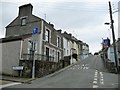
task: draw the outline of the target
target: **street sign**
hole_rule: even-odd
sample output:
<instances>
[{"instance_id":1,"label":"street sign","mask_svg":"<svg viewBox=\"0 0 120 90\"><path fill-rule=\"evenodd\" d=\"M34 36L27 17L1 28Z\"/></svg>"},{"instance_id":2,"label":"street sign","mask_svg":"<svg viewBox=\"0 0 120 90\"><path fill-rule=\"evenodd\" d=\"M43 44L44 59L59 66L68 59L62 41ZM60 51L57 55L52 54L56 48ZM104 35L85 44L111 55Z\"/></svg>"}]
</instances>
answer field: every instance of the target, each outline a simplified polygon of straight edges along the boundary
<instances>
[{"instance_id":1,"label":"street sign","mask_svg":"<svg viewBox=\"0 0 120 90\"><path fill-rule=\"evenodd\" d=\"M33 29L32 33L33 35L38 34L39 30L38 27L37 27Z\"/></svg>"},{"instance_id":2,"label":"street sign","mask_svg":"<svg viewBox=\"0 0 120 90\"><path fill-rule=\"evenodd\" d=\"M23 66L13 66L13 68L12 66L13 70L23 70Z\"/></svg>"},{"instance_id":3,"label":"street sign","mask_svg":"<svg viewBox=\"0 0 120 90\"><path fill-rule=\"evenodd\" d=\"M110 47L110 39L108 37L107 39L103 39L103 43L102 41L103 47Z\"/></svg>"}]
</instances>

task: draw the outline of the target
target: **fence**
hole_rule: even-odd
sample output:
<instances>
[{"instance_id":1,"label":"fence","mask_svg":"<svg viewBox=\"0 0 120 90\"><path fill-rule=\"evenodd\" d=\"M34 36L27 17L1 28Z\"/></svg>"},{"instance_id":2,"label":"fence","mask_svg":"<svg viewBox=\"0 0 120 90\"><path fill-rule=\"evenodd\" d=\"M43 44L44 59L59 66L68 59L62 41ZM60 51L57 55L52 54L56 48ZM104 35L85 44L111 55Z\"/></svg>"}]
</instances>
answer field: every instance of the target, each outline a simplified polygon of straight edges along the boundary
<instances>
[{"instance_id":1,"label":"fence","mask_svg":"<svg viewBox=\"0 0 120 90\"><path fill-rule=\"evenodd\" d=\"M32 54L23 54L22 57L23 60L33 60L33 58L34 56L34 60L38 60L49 61L53 62L54 61L54 57L45 55L37 54L35 54L35 56Z\"/></svg>"}]
</instances>

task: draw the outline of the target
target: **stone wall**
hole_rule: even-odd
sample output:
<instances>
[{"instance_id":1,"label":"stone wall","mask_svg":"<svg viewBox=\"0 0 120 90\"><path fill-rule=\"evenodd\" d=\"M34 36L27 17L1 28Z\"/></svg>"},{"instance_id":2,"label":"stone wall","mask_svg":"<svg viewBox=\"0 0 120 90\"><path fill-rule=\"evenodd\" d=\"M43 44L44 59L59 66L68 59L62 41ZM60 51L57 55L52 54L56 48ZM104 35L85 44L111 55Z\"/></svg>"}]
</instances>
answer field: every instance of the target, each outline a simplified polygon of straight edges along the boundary
<instances>
[{"instance_id":1,"label":"stone wall","mask_svg":"<svg viewBox=\"0 0 120 90\"><path fill-rule=\"evenodd\" d=\"M56 71L61 69L62 67L63 69L63 63L61 61L56 63L57 62L44 61L40 60L36 60L35 63L35 77L41 77L52 73ZM24 66L23 73L22 71L22 76L25 77L30 78L32 75L32 60L20 60L20 66Z\"/></svg>"}]
</instances>

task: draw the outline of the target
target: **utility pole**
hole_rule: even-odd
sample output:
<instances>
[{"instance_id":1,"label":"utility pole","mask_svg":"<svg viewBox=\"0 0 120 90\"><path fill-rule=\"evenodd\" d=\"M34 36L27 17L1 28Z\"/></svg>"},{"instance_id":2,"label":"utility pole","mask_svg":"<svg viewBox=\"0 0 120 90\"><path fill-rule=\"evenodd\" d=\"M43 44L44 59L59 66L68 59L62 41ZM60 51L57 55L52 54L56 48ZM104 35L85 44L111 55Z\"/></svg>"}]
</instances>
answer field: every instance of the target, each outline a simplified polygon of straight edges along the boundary
<instances>
[{"instance_id":1,"label":"utility pole","mask_svg":"<svg viewBox=\"0 0 120 90\"><path fill-rule=\"evenodd\" d=\"M116 69L117 74L119 70L118 69L118 62L117 57L116 48L115 37L114 28L114 24L113 26L114 21L112 17L112 11L111 6L111 2L109 0L109 10L110 16L111 26L109 27L113 30L112 31L113 42L114 54L115 61Z\"/></svg>"}]
</instances>

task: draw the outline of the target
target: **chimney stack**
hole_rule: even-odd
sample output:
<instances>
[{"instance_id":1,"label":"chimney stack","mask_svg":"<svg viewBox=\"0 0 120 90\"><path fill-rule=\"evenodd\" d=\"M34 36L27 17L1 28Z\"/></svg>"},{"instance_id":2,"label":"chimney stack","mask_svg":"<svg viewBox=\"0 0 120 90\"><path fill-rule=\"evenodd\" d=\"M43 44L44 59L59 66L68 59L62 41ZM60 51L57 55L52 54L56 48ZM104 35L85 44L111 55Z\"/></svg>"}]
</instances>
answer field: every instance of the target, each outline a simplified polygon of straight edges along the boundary
<instances>
[{"instance_id":1,"label":"chimney stack","mask_svg":"<svg viewBox=\"0 0 120 90\"><path fill-rule=\"evenodd\" d=\"M62 32L61 28L60 30L57 30L57 32L61 33Z\"/></svg>"},{"instance_id":2,"label":"chimney stack","mask_svg":"<svg viewBox=\"0 0 120 90\"><path fill-rule=\"evenodd\" d=\"M54 28L54 24L51 24L49 21L49 25L53 28Z\"/></svg>"},{"instance_id":3,"label":"chimney stack","mask_svg":"<svg viewBox=\"0 0 120 90\"><path fill-rule=\"evenodd\" d=\"M30 4L26 4L19 7L19 16L28 16L32 14L33 6Z\"/></svg>"}]
</instances>

